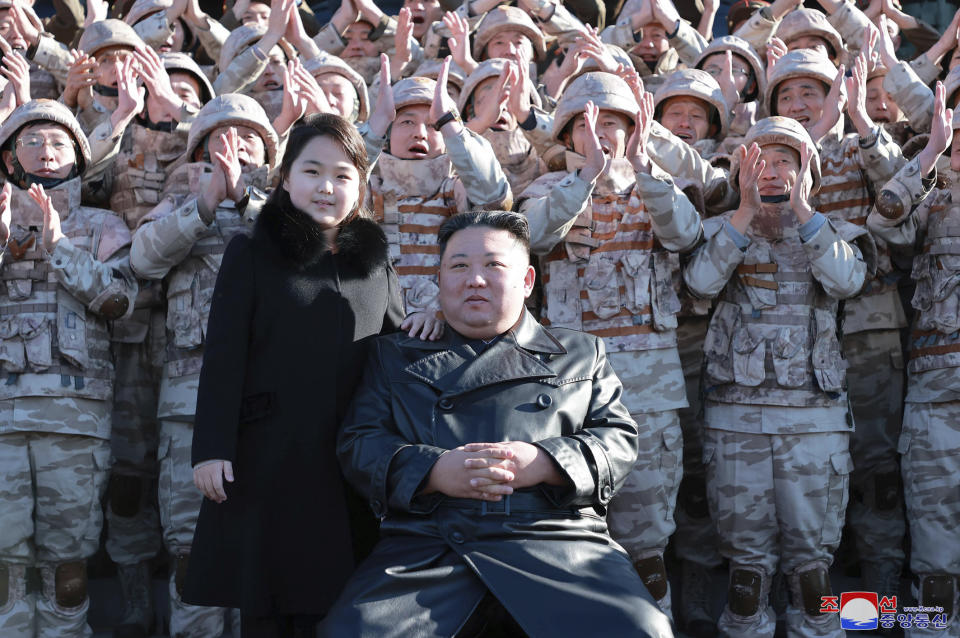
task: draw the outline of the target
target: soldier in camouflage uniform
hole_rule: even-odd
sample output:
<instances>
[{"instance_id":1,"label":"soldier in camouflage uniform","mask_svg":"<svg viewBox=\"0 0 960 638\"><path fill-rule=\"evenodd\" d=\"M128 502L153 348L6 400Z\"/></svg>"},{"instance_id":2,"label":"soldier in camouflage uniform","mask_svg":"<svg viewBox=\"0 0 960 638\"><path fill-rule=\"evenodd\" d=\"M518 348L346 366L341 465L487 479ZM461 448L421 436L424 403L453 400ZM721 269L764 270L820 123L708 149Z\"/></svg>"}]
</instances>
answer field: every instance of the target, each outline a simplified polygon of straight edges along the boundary
<instances>
[{"instance_id":1,"label":"soldier in camouflage uniform","mask_svg":"<svg viewBox=\"0 0 960 638\"><path fill-rule=\"evenodd\" d=\"M370 179L369 207L387 235L391 257L399 278L406 312L436 313L439 309L436 275L439 267L436 234L443 221L453 214L474 208L509 209L512 203L512 193L508 182L487 141L457 121L455 127L436 128L436 118L446 112L456 116L456 107L446 90L448 68L441 71L439 82L420 77L407 78L392 86L396 117L388 133L389 139L365 139L369 148L383 148Z\"/></svg>"},{"instance_id":2,"label":"soldier in camouflage uniform","mask_svg":"<svg viewBox=\"0 0 960 638\"><path fill-rule=\"evenodd\" d=\"M312 74L327 98L328 103L333 112L355 123L367 121L370 109L370 99L366 85L362 77L337 56L319 50L317 55L304 60L304 68Z\"/></svg>"},{"instance_id":3,"label":"soldier in camouflage uniform","mask_svg":"<svg viewBox=\"0 0 960 638\"><path fill-rule=\"evenodd\" d=\"M759 121L748 133L736 157L730 180L738 180L742 198L739 209L704 221L705 241L683 271L688 288L699 297L719 299L706 336L704 461L711 512L721 538L721 552L730 562L729 598L717 626L724 635L742 637L773 637L776 617L768 606L771 578L779 568L788 581L792 600L786 612L789 636L844 636L836 614L820 614L821 597L830 593L828 569L840 538L852 464L848 450L849 421L836 319L838 300L857 294L863 285L867 268L860 246L871 252L872 240L864 228L841 221L830 221L810 206L809 198L820 186L819 159L809 134L793 119L773 117Z\"/></svg>"},{"instance_id":4,"label":"soldier in camouflage uniform","mask_svg":"<svg viewBox=\"0 0 960 638\"><path fill-rule=\"evenodd\" d=\"M728 104L732 111L728 138L720 140L725 152L733 152L732 142L743 136L758 119L766 87L766 69L758 54L748 42L735 36L725 36L715 39L704 49L695 64L695 68L704 70L720 82L725 72L725 57L728 51L732 55L730 68L737 93L737 100L735 104Z\"/></svg>"},{"instance_id":5,"label":"soldier in camouflage uniform","mask_svg":"<svg viewBox=\"0 0 960 638\"><path fill-rule=\"evenodd\" d=\"M201 109L191 127L182 165L169 176L166 191L170 194L140 222L131 251L131 264L136 275L144 279L164 280L167 299L167 348L161 379L158 416L160 420L159 451L160 473L159 499L164 544L174 562L169 583L171 605L170 634L180 638L218 636L223 631L223 609L188 606L180 597L202 495L194 487L190 453L200 367L202 362L204 336L218 267L227 244L234 234L249 233L265 197L267 171L276 162L277 138L262 108L248 96L230 94L218 96ZM209 203L211 180L225 179L215 154L233 158L243 172L222 202Z\"/></svg>"},{"instance_id":6,"label":"soldier in camouflage uniform","mask_svg":"<svg viewBox=\"0 0 960 638\"><path fill-rule=\"evenodd\" d=\"M197 40L210 59L215 60L219 59L221 48L229 35L229 30L206 14L201 11L197 13L192 2L182 5L171 0L136 0L124 17L124 21L131 26L147 44L161 53L190 52Z\"/></svg>"},{"instance_id":7,"label":"soldier in camouflage uniform","mask_svg":"<svg viewBox=\"0 0 960 638\"><path fill-rule=\"evenodd\" d=\"M127 261L131 235L121 219L109 211L80 206L80 177L90 158L89 146L76 119L61 103L37 99L17 108L0 129L4 176L8 182L0 196L3 243L0 302L3 309L0 352L5 381L0 392L0 469L0 634L13 638L89 636L86 561L98 548L102 521L101 500L109 473L111 411L114 373L106 322L126 316L138 291ZM37 567L43 587L39 593L27 591L28 570Z\"/></svg>"},{"instance_id":8,"label":"soldier in camouflage uniform","mask_svg":"<svg viewBox=\"0 0 960 638\"><path fill-rule=\"evenodd\" d=\"M681 306L674 288L674 277L680 274L676 251L692 248L699 236L700 222L697 213L666 174L652 175L633 124L639 107L627 82L612 74L597 72L581 75L566 90L555 113L554 138L567 146L567 171L549 173L536 180L520 197L520 209L531 222L531 250L540 256L544 293L543 324L583 330L604 338L612 367L624 385L623 402L641 428L640 452L634 470L609 506L608 519L612 537L624 546L652 596L667 614L671 613L670 591L662 552L675 528L673 516L682 470L682 436L677 410L687 406L682 368L677 350L676 315Z\"/></svg>"},{"instance_id":9,"label":"soldier in camouflage uniform","mask_svg":"<svg viewBox=\"0 0 960 638\"><path fill-rule=\"evenodd\" d=\"M852 478L850 521L856 537L864 588L896 596L904 557L902 546L905 528L896 446L901 424L903 372L900 331L907 324L896 284L900 274L894 269L885 241L878 239L877 271L870 272L862 293L844 303L843 351L849 362L847 379L855 428L850 448L856 470ZM829 132L820 141L822 186L813 203L823 215L864 227L875 193L905 163L900 148L885 130L870 119L865 106L867 69L866 55L858 56L849 90L848 115L857 132L839 138ZM789 53L778 61L769 80L767 99L768 112L796 118L815 136L831 128L829 119L840 114L829 106L837 72L823 56L807 49Z\"/></svg>"},{"instance_id":10,"label":"soldier in camouflage uniform","mask_svg":"<svg viewBox=\"0 0 960 638\"><path fill-rule=\"evenodd\" d=\"M911 568L917 579L913 590L921 606L942 607L950 625L945 629L912 627L906 631L907 636L960 637L958 614L958 580L960 576L960 543L956 534L960 524L960 497L956 484L960 461L957 451L960 434L960 349L957 338L960 327L960 210L960 139L960 113L944 109L944 90L940 86L928 144L920 154L904 166L884 188L867 223L872 230L892 245L911 252L916 248L912 275L917 284L913 302L917 315L910 338L908 390L899 445L911 538ZM951 151L949 167L937 182L936 160L949 147Z\"/></svg>"}]
</instances>

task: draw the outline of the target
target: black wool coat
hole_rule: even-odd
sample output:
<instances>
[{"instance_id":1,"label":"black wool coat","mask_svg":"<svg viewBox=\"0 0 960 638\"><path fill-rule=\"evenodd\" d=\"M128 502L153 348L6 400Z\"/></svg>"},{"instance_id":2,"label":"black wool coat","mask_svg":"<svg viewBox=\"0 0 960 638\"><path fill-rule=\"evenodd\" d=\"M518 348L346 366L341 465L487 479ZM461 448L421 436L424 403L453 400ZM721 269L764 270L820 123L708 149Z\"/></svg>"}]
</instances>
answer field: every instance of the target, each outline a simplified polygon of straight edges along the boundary
<instances>
[{"instance_id":1,"label":"black wool coat","mask_svg":"<svg viewBox=\"0 0 960 638\"><path fill-rule=\"evenodd\" d=\"M324 614L353 570L351 535L336 448L338 426L360 378L370 338L395 331L403 317L397 278L389 262L387 239L376 223L360 218L343 225L336 240L336 255L327 246L317 225L287 201L285 206L265 205L252 235L233 238L224 255L212 302L200 383L192 452L193 465L211 459L232 461L236 480L225 484L227 499L222 505L203 499L183 593L184 600L192 604L234 607L254 616L275 613Z\"/></svg>"}]
</instances>

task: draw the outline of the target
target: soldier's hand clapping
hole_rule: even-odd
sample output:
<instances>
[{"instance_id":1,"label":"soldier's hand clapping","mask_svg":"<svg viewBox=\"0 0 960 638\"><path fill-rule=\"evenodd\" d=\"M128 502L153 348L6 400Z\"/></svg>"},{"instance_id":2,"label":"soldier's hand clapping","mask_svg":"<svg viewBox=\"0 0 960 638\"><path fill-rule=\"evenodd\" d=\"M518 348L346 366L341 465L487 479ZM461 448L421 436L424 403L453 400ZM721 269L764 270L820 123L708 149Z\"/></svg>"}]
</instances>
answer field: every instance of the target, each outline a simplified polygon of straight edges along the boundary
<instances>
[{"instance_id":1,"label":"soldier's hand clapping","mask_svg":"<svg viewBox=\"0 0 960 638\"><path fill-rule=\"evenodd\" d=\"M793 210L801 224L808 222L815 212L809 203L812 193L813 179L810 167L813 151L807 143L803 143L801 147L800 167L796 182L791 190L790 203Z\"/></svg>"},{"instance_id":2,"label":"soldier's hand clapping","mask_svg":"<svg viewBox=\"0 0 960 638\"><path fill-rule=\"evenodd\" d=\"M740 193L740 205L731 217L730 222L733 227L741 233L745 233L756 214L760 211L762 204L759 192L759 181L765 167L765 162L759 158L761 151L759 145L752 143L749 149L743 145L738 146L735 158L739 166L739 172L738 181Z\"/></svg>"},{"instance_id":3,"label":"soldier's hand clapping","mask_svg":"<svg viewBox=\"0 0 960 638\"><path fill-rule=\"evenodd\" d=\"M639 109L636 117L634 130L628 141L626 149L626 157L631 163L635 171L649 174L651 170L651 162L646 150L653 118L654 108L653 95L649 93L644 93L641 100Z\"/></svg>"},{"instance_id":4,"label":"soldier's hand clapping","mask_svg":"<svg viewBox=\"0 0 960 638\"><path fill-rule=\"evenodd\" d=\"M445 59L436 83L435 91L429 114L431 122L435 123L446 114L450 112L457 113L457 108L448 91L448 84L449 70L452 59L448 55ZM454 122L450 122L441 129L444 134L451 133L456 134L460 132L460 126Z\"/></svg>"},{"instance_id":5,"label":"soldier's hand clapping","mask_svg":"<svg viewBox=\"0 0 960 638\"><path fill-rule=\"evenodd\" d=\"M584 122L586 135L585 139L584 152L586 160L580 171L580 176L584 181L591 182L595 181L598 176L604 172L607 164L607 159L599 140L596 129L599 112L599 108L592 101L588 101L585 106L584 113Z\"/></svg>"},{"instance_id":6,"label":"soldier's hand clapping","mask_svg":"<svg viewBox=\"0 0 960 638\"><path fill-rule=\"evenodd\" d=\"M826 97L820 120L808 130L813 141L818 144L838 123L846 106L847 100L846 86L844 80L846 67L842 63L838 68L836 77Z\"/></svg>"},{"instance_id":7,"label":"soldier's hand clapping","mask_svg":"<svg viewBox=\"0 0 960 638\"><path fill-rule=\"evenodd\" d=\"M464 18L457 14L447 11L442 20L452 35L448 38L448 46L455 62L468 76L478 65L470 53L469 24Z\"/></svg>"},{"instance_id":8,"label":"soldier's hand clapping","mask_svg":"<svg viewBox=\"0 0 960 638\"><path fill-rule=\"evenodd\" d=\"M510 87L516 72L512 64L506 64L492 88L493 93L488 95L481 105L476 99L475 104L473 116L467 123L468 128L481 135L498 121L510 98Z\"/></svg>"},{"instance_id":9,"label":"soldier's hand clapping","mask_svg":"<svg viewBox=\"0 0 960 638\"><path fill-rule=\"evenodd\" d=\"M24 104L30 101L31 97L30 92L30 85L29 64L23 57L17 54L5 55L2 57L2 67L0 67L0 72L13 86L18 106Z\"/></svg>"},{"instance_id":10,"label":"soldier's hand clapping","mask_svg":"<svg viewBox=\"0 0 960 638\"><path fill-rule=\"evenodd\" d=\"M381 54L380 87L375 108L368 122L369 129L372 135L378 138L385 137L390 126L396 117L396 112L392 86L390 80L390 69L386 54Z\"/></svg>"},{"instance_id":11,"label":"soldier's hand clapping","mask_svg":"<svg viewBox=\"0 0 960 638\"><path fill-rule=\"evenodd\" d=\"M98 64L94 58L79 50L71 50L69 54L71 59L62 98L65 104L72 108L77 106L81 91L87 91L97 83Z\"/></svg>"},{"instance_id":12,"label":"soldier's hand clapping","mask_svg":"<svg viewBox=\"0 0 960 638\"><path fill-rule=\"evenodd\" d=\"M923 176L929 176L935 168L937 159L950 147L953 139L953 110L946 108L945 86L939 80L936 85L934 109L930 133L926 146L918 155L918 160Z\"/></svg>"},{"instance_id":13,"label":"soldier's hand clapping","mask_svg":"<svg viewBox=\"0 0 960 638\"><path fill-rule=\"evenodd\" d=\"M11 194L12 196L11 186L10 182L5 182L0 192L0 246L5 246L10 234L10 230L12 223Z\"/></svg>"},{"instance_id":14,"label":"soldier's hand clapping","mask_svg":"<svg viewBox=\"0 0 960 638\"><path fill-rule=\"evenodd\" d=\"M224 151L212 153L211 159L213 166L209 181L199 197L197 202L199 215L208 225L214 218L216 210L220 203L228 199L238 203L243 198L245 190L245 186L238 154L238 134L235 127L231 127L226 135L220 135L219 141Z\"/></svg>"},{"instance_id":15,"label":"soldier's hand clapping","mask_svg":"<svg viewBox=\"0 0 960 638\"><path fill-rule=\"evenodd\" d=\"M173 90L169 76L158 53L152 47L138 47L133 53L140 66L138 75L143 79L147 92L147 99L155 106L151 107L162 111L163 115L175 121L180 120L183 101Z\"/></svg>"},{"instance_id":16,"label":"soldier's hand clapping","mask_svg":"<svg viewBox=\"0 0 960 638\"><path fill-rule=\"evenodd\" d=\"M32 184L28 191L29 196L37 203L43 214L42 247L48 253L52 253L55 249L58 243L64 236L61 229L60 216L57 210L54 208L52 200L45 192L43 186L39 184Z\"/></svg>"},{"instance_id":17,"label":"soldier's hand clapping","mask_svg":"<svg viewBox=\"0 0 960 638\"><path fill-rule=\"evenodd\" d=\"M413 32L413 23L410 9L407 7L402 7L398 15L395 38L394 53L390 61L391 81L398 81L402 76L402 70L409 63L412 58L410 46L410 42Z\"/></svg>"}]
</instances>

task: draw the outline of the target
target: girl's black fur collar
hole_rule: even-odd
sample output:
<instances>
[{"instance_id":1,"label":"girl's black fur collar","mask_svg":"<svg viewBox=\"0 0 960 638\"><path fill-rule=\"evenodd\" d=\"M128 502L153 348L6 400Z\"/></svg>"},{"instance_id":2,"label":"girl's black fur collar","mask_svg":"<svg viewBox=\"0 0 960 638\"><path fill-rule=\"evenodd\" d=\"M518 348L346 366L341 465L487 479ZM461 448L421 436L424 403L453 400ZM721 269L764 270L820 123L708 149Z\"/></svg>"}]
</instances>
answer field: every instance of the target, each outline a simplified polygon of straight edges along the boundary
<instances>
[{"instance_id":1,"label":"girl's black fur collar","mask_svg":"<svg viewBox=\"0 0 960 638\"><path fill-rule=\"evenodd\" d=\"M254 234L255 238L267 238L281 256L299 270L305 269L319 262L331 248L321 228L306 214L291 204L288 196L284 192L278 205L269 200L264 206L258 218ZM385 234L376 222L362 217L358 217L341 226L336 239L337 261L346 265L359 276L366 276L380 268L387 268L389 261L389 249Z\"/></svg>"}]
</instances>

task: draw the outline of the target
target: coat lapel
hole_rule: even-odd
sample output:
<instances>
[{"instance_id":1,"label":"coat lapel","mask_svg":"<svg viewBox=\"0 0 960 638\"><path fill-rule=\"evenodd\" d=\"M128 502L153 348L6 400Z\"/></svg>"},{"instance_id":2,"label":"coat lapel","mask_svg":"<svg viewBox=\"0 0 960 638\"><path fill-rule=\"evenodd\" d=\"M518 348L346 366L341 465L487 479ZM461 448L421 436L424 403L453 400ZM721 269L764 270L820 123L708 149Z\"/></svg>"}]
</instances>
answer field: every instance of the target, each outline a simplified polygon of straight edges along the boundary
<instances>
[{"instance_id":1,"label":"coat lapel","mask_svg":"<svg viewBox=\"0 0 960 638\"><path fill-rule=\"evenodd\" d=\"M436 351L407 366L404 370L447 395L460 395L476 389L504 382L532 378L552 378L557 375L549 366L537 357L535 353L550 354L562 354L566 350L525 310L524 316L516 327L509 331L478 356L463 337L448 328L444 339L436 342L427 342L411 339L402 340L400 346Z\"/></svg>"}]
</instances>

